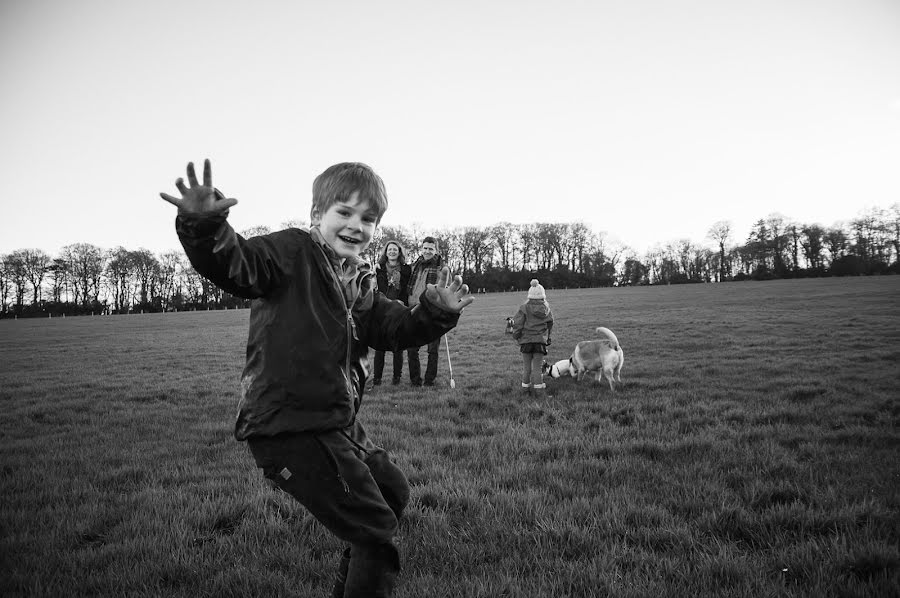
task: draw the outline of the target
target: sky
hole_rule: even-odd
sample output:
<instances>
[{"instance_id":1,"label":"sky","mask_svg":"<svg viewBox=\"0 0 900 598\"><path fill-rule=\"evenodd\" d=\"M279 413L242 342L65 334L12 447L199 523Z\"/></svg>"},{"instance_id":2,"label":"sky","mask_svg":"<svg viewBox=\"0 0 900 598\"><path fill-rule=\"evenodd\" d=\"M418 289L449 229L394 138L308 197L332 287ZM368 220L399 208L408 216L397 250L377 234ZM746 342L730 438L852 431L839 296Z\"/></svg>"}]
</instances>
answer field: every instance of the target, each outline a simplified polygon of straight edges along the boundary
<instances>
[{"instance_id":1,"label":"sky","mask_svg":"<svg viewBox=\"0 0 900 598\"><path fill-rule=\"evenodd\" d=\"M171 194L188 161L212 160L214 185L239 201L228 218L236 230L308 219L313 178L335 162L358 161L371 165L386 182L390 207L381 224L429 230L510 222L580 222L639 253L678 238L711 245L706 235L713 222L731 221L735 241L744 241L754 222L775 212L797 222L827 226L900 201L900 2L893 0L585 0L364 1L100 0L4 0L0 7L0 253L35 247L54 254L70 242L162 252L180 248L174 229L175 208L158 197L160 190Z\"/></svg>"}]
</instances>

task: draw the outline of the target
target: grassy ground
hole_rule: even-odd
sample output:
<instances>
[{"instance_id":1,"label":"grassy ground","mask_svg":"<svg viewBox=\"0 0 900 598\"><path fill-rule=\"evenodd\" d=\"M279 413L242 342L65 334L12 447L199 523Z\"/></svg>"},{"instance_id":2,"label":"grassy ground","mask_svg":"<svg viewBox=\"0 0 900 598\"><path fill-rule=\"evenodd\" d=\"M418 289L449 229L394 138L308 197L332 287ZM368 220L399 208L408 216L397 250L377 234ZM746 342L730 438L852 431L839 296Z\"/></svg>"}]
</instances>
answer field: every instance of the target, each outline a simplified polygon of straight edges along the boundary
<instances>
[{"instance_id":1,"label":"grassy ground","mask_svg":"<svg viewBox=\"0 0 900 598\"><path fill-rule=\"evenodd\" d=\"M562 359L599 324L613 329L625 349L624 385L614 394L590 381L550 380L551 398L541 400L519 394L520 355L503 326L525 294L480 295L449 338L456 389L450 389L444 345L437 388L380 386L366 397L361 417L374 439L389 449L412 483L412 499L398 537L404 563L399 597L598 596L900 596L900 309L900 277L862 278L547 292L556 318L550 359ZM239 311L0 321L0 596L325 596L341 547L295 502L265 485L244 446L231 438L249 312Z\"/></svg>"}]
</instances>

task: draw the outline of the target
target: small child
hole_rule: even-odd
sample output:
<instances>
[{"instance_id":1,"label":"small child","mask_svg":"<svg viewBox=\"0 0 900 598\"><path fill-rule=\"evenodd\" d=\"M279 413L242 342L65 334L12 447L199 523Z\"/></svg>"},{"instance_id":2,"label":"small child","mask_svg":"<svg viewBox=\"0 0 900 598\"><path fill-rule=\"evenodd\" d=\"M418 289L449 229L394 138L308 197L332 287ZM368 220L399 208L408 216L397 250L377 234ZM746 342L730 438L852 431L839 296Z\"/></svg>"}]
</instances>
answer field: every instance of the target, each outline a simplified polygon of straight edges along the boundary
<instances>
[{"instance_id":1,"label":"small child","mask_svg":"<svg viewBox=\"0 0 900 598\"><path fill-rule=\"evenodd\" d=\"M550 306L546 299L545 289L540 285L537 279L531 279L526 303L519 306L518 310L513 319L512 330L513 338L518 341L524 364L522 387L523 392L530 394L533 388L539 396L546 396L546 386L542 378L542 364L543 358L547 353L547 345L551 344L551 333L553 325L553 319Z\"/></svg>"},{"instance_id":2,"label":"small child","mask_svg":"<svg viewBox=\"0 0 900 598\"><path fill-rule=\"evenodd\" d=\"M238 202L213 188L210 161L204 163L203 184L198 183L193 163L187 165L188 188L180 177L175 183L181 198L161 193L162 198L178 207L176 230L190 262L199 273L230 294L252 299L245 364L241 381L241 398L235 428L236 440L246 441L258 466L269 480L303 504L326 528L347 543L332 596L390 596L401 565L393 539L409 495L409 484L400 469L390 461L388 454L369 439L358 418L366 380L368 347L393 351L428 343L455 327L461 311L474 300L459 275L450 279L448 268L442 268L436 284L427 285L414 310L375 292L375 277L361 258L388 206L382 179L363 163L341 163L328 168L314 180L310 230L290 229L248 239L241 238L226 221L229 209Z\"/></svg>"}]
</instances>

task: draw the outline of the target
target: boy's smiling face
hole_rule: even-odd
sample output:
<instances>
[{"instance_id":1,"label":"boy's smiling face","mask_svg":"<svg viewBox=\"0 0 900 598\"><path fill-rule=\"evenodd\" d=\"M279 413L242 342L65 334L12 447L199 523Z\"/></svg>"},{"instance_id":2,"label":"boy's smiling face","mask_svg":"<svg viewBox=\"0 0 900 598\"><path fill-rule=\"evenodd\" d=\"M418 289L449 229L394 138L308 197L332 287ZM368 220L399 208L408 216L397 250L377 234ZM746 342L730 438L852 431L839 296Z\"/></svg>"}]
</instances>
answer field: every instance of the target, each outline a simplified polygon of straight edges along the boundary
<instances>
[{"instance_id":1,"label":"boy's smiling face","mask_svg":"<svg viewBox=\"0 0 900 598\"><path fill-rule=\"evenodd\" d=\"M312 223L319 226L320 231L326 242L335 252L342 259L359 256L369 245L377 226L378 216L375 208L368 200L359 201L359 192L354 192L344 201L338 201L329 206L323 214L312 213Z\"/></svg>"}]
</instances>

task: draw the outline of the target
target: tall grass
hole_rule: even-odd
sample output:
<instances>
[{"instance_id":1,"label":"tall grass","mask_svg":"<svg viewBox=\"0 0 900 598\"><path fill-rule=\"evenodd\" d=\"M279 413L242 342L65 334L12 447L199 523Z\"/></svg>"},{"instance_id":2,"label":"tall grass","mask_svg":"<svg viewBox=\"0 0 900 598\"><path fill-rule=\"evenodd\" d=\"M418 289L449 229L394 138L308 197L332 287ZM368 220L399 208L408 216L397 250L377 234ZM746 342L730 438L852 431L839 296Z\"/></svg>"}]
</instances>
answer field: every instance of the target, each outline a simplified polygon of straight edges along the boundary
<instances>
[{"instance_id":1,"label":"tall grass","mask_svg":"<svg viewBox=\"0 0 900 598\"><path fill-rule=\"evenodd\" d=\"M596 596L900 596L900 308L900 276L694 286L548 291L556 320L549 359L562 359L599 324L615 331L625 350L624 383L616 393L589 380L551 379L546 400L520 394L520 355L503 326L525 294L480 295L448 338L456 388L450 389L444 345L437 388L381 385L365 397L361 419L375 440L389 449L412 483L412 497L398 540L404 560L399 597ZM337 563L340 545L292 499L267 487L244 446L231 437L249 312L239 311L0 321L0 457L1 595L8 596L325 596Z\"/></svg>"}]
</instances>

